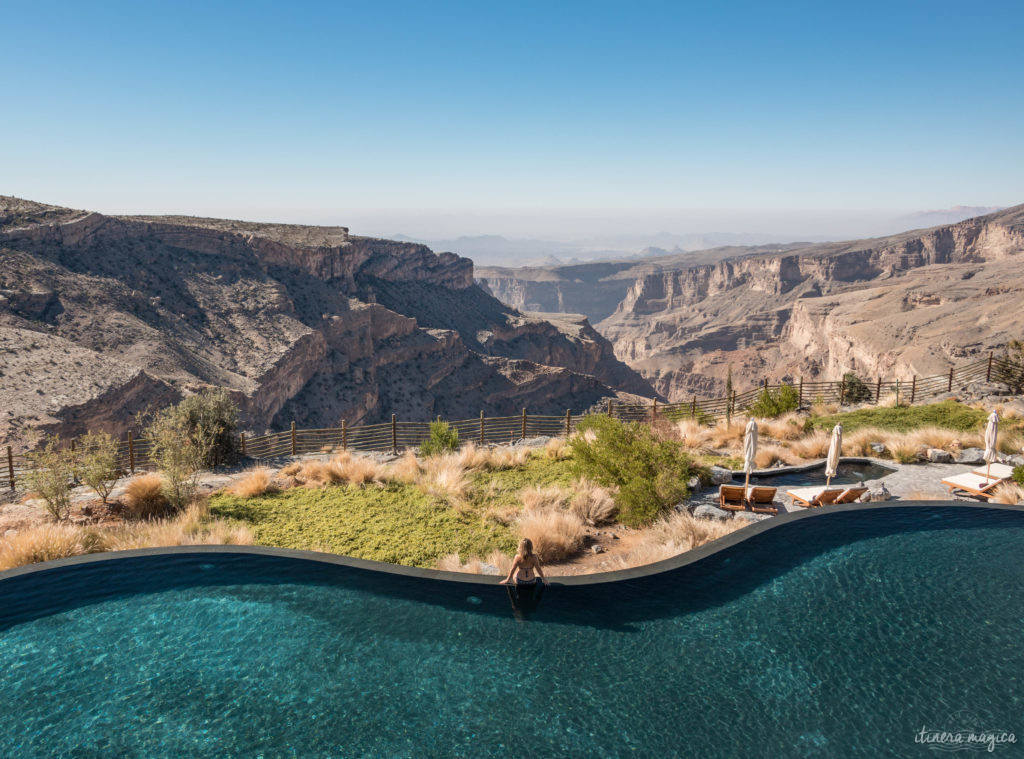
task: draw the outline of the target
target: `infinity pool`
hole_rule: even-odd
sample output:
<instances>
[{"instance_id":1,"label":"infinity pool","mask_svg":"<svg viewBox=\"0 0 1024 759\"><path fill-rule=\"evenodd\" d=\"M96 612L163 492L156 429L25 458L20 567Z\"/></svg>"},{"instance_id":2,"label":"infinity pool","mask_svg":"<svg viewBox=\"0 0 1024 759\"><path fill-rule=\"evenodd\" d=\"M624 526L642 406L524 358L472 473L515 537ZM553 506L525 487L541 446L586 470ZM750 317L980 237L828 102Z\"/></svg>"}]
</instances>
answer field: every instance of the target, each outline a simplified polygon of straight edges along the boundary
<instances>
[{"instance_id":1,"label":"infinity pool","mask_svg":"<svg viewBox=\"0 0 1024 759\"><path fill-rule=\"evenodd\" d=\"M93 563L0 580L0 757L369 756L837 756L932 755L913 739L924 726L942 726L954 713L969 713L988 728L1024 732L1024 514L1004 510L920 506L819 514L789 522L696 562L664 573L607 584L551 586L532 614L515 613L505 588L398 575L289 558L225 553L143 557Z\"/></svg>"}]
</instances>

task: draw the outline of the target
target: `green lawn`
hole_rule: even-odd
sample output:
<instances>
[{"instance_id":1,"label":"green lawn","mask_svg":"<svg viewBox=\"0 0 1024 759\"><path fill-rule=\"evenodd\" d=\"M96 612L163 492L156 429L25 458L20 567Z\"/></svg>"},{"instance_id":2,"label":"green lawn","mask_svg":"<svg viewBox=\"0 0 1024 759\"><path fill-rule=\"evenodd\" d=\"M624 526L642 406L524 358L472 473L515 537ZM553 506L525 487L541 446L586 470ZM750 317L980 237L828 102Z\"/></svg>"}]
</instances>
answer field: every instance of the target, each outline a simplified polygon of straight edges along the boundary
<instances>
[{"instance_id":1,"label":"green lawn","mask_svg":"<svg viewBox=\"0 0 1024 759\"><path fill-rule=\"evenodd\" d=\"M495 511L518 504L517 493L526 486L569 485L573 478L570 463L537 456L522 469L474 473L472 492L466 503L457 508L445 501L428 495L413 485L390 484L384 487L335 485L323 489L296 487L278 493L245 499L221 492L211 498L211 514L245 523L252 531L258 544L301 549L319 549L345 555L412 566L433 567L439 558L456 552L463 556L485 556L495 549L512 554L518 541L512 528L493 517Z\"/></svg>"},{"instance_id":2,"label":"green lawn","mask_svg":"<svg viewBox=\"0 0 1024 759\"><path fill-rule=\"evenodd\" d=\"M809 421L811 426L829 431L838 423L842 423L844 432L848 433L864 427L874 427L901 432L908 432L922 427L935 426L962 432L979 432L983 430L988 415L985 411L967 406L952 400L938 403L905 407L876 407L825 416L812 417ZM999 427L1004 431L1020 428L1020 420L1004 420Z\"/></svg>"}]
</instances>

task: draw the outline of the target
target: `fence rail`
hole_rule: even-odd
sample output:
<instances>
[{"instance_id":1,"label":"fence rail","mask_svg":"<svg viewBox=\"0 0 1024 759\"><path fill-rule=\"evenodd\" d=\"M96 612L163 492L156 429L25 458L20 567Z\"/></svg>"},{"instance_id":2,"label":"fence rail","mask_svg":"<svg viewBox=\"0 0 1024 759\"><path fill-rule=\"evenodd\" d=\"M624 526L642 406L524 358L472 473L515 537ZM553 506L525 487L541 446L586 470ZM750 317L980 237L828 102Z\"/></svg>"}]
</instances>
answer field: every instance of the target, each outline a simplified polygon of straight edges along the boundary
<instances>
[{"instance_id":1,"label":"fence rail","mask_svg":"<svg viewBox=\"0 0 1024 759\"><path fill-rule=\"evenodd\" d=\"M1024 382L1024 366L990 354L989 358L951 369L946 374L906 379L863 381L853 388L844 381L798 381L794 383L769 383L767 379L759 386L726 398L700 399L695 396L687 403L620 404L610 400L601 411L624 421L649 421L657 418L678 419L689 417L710 421L732 414L742 414L756 404L766 389L776 392L786 385L795 389L799 407L806 407L814 403L877 403L895 396L898 402L914 403L963 388L970 383L980 381L1005 383L1008 378ZM297 429L294 422L289 430L256 436L241 435L239 441L243 455L258 460L343 450L360 451L396 451L417 447L429 438L430 421L401 421L393 414L391 421L376 424L315 429ZM481 445L512 442L529 437L566 435L572 432L584 415L569 410L563 415L534 415L525 410L514 416L488 417L481 411L479 417L449 421L450 426L458 431L460 441L471 441ZM134 438L130 432L127 438L118 442L118 464L126 474L154 468L150 440ZM32 467L29 455L15 453L7 445L0 486L15 489Z\"/></svg>"}]
</instances>

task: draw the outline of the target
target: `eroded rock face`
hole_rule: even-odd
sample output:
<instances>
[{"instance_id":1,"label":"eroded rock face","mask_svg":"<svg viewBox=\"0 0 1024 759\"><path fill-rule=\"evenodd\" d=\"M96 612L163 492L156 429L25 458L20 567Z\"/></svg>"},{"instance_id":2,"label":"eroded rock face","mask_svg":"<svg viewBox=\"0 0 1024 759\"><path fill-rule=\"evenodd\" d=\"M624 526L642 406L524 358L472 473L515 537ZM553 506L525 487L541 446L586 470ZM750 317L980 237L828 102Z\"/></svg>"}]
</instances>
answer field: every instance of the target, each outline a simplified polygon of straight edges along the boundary
<instances>
[{"instance_id":1,"label":"eroded rock face","mask_svg":"<svg viewBox=\"0 0 1024 759\"><path fill-rule=\"evenodd\" d=\"M479 271L494 292L515 302L541 301L558 310L572 310L593 315L607 313L607 293L617 287L624 293L615 310L594 325L614 343L615 355L639 371L662 395L675 402L722 395L729 365L738 387L757 385L761 380L836 379L851 370L868 379L936 375L983 356L1024 332L1024 268L1024 205L954 224L882 238L854 242L703 251L704 260L655 258L644 262L591 264L522 271L491 269ZM595 295L587 302L588 287Z\"/></svg>"},{"instance_id":2,"label":"eroded rock face","mask_svg":"<svg viewBox=\"0 0 1024 759\"><path fill-rule=\"evenodd\" d=\"M112 217L0 197L0 393L8 402L0 416L0 439L26 447L43 431L70 434L101 428L123 433L139 409L162 406L202 386L225 386L236 396L250 430L282 427L293 419L303 427L379 421L396 412L406 419L514 413L525 407L536 413L563 413L566 408L580 410L620 390L652 395L651 386L613 356L611 345L583 319L546 320L517 313L474 286L472 262L449 253L434 254L426 246L350 236L345 228L263 224L182 217Z\"/></svg>"}]
</instances>

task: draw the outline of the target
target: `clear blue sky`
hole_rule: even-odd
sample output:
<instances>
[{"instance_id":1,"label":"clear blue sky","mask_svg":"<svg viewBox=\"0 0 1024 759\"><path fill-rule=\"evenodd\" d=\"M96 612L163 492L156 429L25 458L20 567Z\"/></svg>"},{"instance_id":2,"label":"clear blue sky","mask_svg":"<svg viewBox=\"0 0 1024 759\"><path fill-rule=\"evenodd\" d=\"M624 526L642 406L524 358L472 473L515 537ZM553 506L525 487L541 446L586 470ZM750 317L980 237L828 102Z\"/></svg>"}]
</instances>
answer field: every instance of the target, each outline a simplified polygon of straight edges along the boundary
<instances>
[{"instance_id":1,"label":"clear blue sky","mask_svg":"<svg viewBox=\"0 0 1024 759\"><path fill-rule=\"evenodd\" d=\"M1024 3L556 2L352 3L3 3L0 63L6 76L0 118L0 193L111 212L175 212L334 223L373 218L398 225L404 219L588 216L670 218L674 213L779 214L917 210L955 205L1011 205L1024 202L1024 43Z\"/></svg>"}]
</instances>

